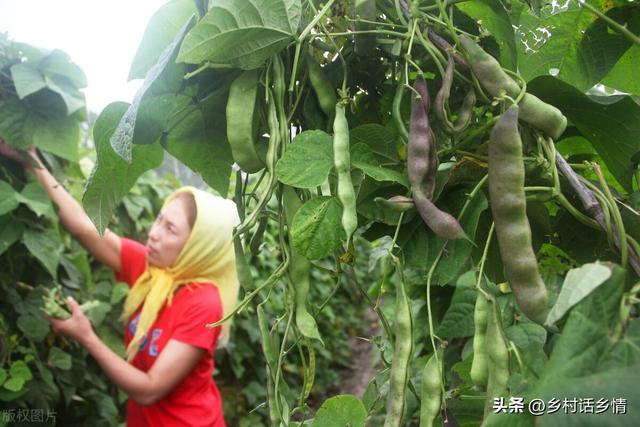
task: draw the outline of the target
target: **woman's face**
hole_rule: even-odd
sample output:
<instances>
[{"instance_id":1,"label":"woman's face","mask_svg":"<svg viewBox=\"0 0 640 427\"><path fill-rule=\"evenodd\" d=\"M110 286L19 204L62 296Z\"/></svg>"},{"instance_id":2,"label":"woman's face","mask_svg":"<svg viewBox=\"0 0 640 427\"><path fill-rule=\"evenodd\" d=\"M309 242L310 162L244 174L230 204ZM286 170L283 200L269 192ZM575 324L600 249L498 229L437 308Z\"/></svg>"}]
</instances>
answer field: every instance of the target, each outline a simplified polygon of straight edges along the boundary
<instances>
[{"instance_id":1,"label":"woman's face","mask_svg":"<svg viewBox=\"0 0 640 427\"><path fill-rule=\"evenodd\" d=\"M149 230L147 243L146 246L148 250L148 262L160 268L164 268L173 266L190 235L191 229L188 219L185 204L181 199L175 199L163 208Z\"/></svg>"}]
</instances>

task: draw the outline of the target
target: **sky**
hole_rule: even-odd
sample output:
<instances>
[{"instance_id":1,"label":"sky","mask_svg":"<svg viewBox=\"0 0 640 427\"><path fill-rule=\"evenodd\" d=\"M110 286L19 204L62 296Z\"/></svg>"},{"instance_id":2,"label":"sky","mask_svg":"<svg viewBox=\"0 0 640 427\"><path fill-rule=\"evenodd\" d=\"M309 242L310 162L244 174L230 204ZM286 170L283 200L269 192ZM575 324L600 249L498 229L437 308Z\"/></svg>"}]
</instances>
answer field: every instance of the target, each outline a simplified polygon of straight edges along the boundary
<instances>
[{"instance_id":1,"label":"sky","mask_svg":"<svg viewBox=\"0 0 640 427\"><path fill-rule=\"evenodd\" d=\"M87 77L88 87L84 90L89 110L99 113L107 104L116 101L124 101L131 102L136 91L142 85L142 80L127 82L128 72L149 19L158 8L169 0L0 0L0 33L8 32L10 39L20 42L24 42L47 49L61 49L71 56L71 60L83 69Z\"/></svg>"}]
</instances>

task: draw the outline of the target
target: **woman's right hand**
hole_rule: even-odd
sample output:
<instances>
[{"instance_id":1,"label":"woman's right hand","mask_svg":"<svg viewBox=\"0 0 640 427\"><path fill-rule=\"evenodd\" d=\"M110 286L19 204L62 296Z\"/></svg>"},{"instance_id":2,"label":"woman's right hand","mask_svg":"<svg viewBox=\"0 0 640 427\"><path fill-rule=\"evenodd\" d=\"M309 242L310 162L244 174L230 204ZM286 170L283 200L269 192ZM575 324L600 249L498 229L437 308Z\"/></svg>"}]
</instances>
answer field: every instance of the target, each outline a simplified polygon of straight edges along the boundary
<instances>
[{"instance_id":1,"label":"woman's right hand","mask_svg":"<svg viewBox=\"0 0 640 427\"><path fill-rule=\"evenodd\" d=\"M11 159L19 163L25 167L33 166L34 163L39 165L37 153L35 147L31 147L26 150L26 152L22 152L7 144L4 140L0 139L0 155Z\"/></svg>"}]
</instances>

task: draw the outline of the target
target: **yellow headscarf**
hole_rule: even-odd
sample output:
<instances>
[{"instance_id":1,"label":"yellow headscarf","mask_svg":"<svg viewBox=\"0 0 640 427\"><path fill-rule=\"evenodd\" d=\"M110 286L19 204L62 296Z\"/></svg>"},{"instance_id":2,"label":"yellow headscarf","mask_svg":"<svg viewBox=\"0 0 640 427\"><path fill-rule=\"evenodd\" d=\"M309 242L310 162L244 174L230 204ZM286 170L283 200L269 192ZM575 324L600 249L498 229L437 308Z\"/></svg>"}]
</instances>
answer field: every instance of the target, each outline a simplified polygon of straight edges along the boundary
<instances>
[{"instance_id":1,"label":"yellow headscarf","mask_svg":"<svg viewBox=\"0 0 640 427\"><path fill-rule=\"evenodd\" d=\"M233 201L207 193L194 187L182 187L165 199L164 207L180 193L187 192L193 195L197 209L196 218L190 235L173 267L161 268L148 264L144 273L139 277L126 298L121 319L126 322L135 311L142 305L140 317L135 334L125 351L128 362L134 358L140 343L155 321L160 310L166 302L171 305L174 292L182 285L192 282L212 282L218 289L223 307L223 317L232 311L236 306L239 289L239 283L236 272L234 247L232 237L234 227L239 224L237 208ZM219 346L225 346L229 339L230 320L224 323L218 340Z\"/></svg>"}]
</instances>

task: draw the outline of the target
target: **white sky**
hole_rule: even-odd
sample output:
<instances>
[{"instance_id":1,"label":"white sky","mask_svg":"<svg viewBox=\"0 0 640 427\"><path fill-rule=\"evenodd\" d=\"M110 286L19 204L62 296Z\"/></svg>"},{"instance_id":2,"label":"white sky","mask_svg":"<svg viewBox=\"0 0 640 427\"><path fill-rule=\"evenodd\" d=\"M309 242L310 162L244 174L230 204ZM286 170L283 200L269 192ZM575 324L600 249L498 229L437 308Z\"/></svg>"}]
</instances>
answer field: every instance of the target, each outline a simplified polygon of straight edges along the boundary
<instances>
[{"instance_id":1,"label":"white sky","mask_svg":"<svg viewBox=\"0 0 640 427\"><path fill-rule=\"evenodd\" d=\"M87 77L88 87L84 90L88 108L98 113L108 104L115 101L130 101L143 80L137 80L127 83L128 71L149 19L156 10L169 0L0 0L0 32L8 32L11 39L49 49L61 49L70 55L71 59L83 69Z\"/></svg>"}]
</instances>

